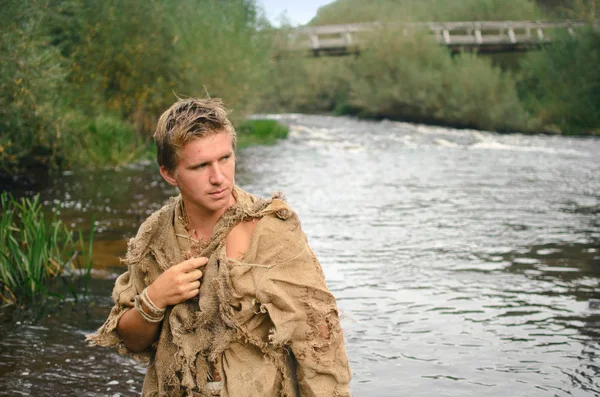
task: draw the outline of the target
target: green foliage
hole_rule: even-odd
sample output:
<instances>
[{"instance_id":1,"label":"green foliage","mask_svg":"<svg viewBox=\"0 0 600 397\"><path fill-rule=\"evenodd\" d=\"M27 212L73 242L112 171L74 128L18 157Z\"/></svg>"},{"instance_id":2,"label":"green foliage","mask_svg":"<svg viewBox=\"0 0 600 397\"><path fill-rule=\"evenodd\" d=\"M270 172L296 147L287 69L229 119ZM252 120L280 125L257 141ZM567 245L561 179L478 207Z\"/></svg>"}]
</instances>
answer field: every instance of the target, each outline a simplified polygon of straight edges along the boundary
<instances>
[{"instance_id":1,"label":"green foliage","mask_svg":"<svg viewBox=\"0 0 600 397\"><path fill-rule=\"evenodd\" d=\"M579 31L576 37L564 36L555 40L552 46L541 52L529 54L524 60L521 68L520 85L520 94L530 111L540 120L546 130L557 130L567 134L575 134L600 132L600 64L600 32L590 29L583 31Z\"/></svg>"},{"instance_id":2,"label":"green foliage","mask_svg":"<svg viewBox=\"0 0 600 397\"><path fill-rule=\"evenodd\" d=\"M537 3L545 10L554 17L571 19L575 19L593 21L599 17L600 9L600 0L537 0Z\"/></svg>"},{"instance_id":3,"label":"green foliage","mask_svg":"<svg viewBox=\"0 0 600 397\"><path fill-rule=\"evenodd\" d=\"M381 32L381 36L371 38L374 45L357 57L330 58L278 57L274 50L277 40L285 40L285 33L277 38L253 0L39 0L5 0L0 21L0 175L30 174L32 168L81 167L100 167L120 165L147 157L156 119L178 96L220 96L232 110L231 117L236 125L254 111L330 112L470 126L500 130L536 130L541 123L546 129L570 132L598 130L597 65L597 33L585 33L573 40L565 39L545 52L528 56L520 82L520 99L515 93L514 78L475 56L463 54L453 57L421 35L408 38L399 31ZM546 19L538 7L557 16L591 20L597 17L599 0L382 0L374 3L360 0L339 0L321 8L313 24L323 24L377 21L524 20ZM535 120L525 113L522 101Z\"/></svg>"},{"instance_id":4,"label":"green foliage","mask_svg":"<svg viewBox=\"0 0 600 397\"><path fill-rule=\"evenodd\" d=\"M388 22L380 31L364 38L367 42L360 56L340 59L281 59L271 72L274 78L268 98L288 111L315 112L332 111L338 114L353 114L365 117L382 117L411 121L469 127L500 131L584 133L599 133L600 118L598 63L598 32L578 32L575 38L556 36L557 42L545 51L523 55L527 60L519 65L523 76L494 67L488 58L466 53L451 56L446 48L438 45L425 34L403 32L400 26ZM354 0L339 0L320 9L318 15L311 23L317 25L372 21L527 20L547 19L547 15L584 19L596 18L599 0L540 0L536 2L527 0L470 0L458 2L439 0L383 0L377 4Z\"/></svg>"},{"instance_id":5,"label":"green foliage","mask_svg":"<svg viewBox=\"0 0 600 397\"><path fill-rule=\"evenodd\" d=\"M107 114L91 119L75 114L65 116L63 124L65 130L70 133L61 135L61 144L64 149L64 155L68 162L65 166L80 165L85 165L89 167L121 166L129 164L142 158L151 158L150 148L151 144L137 135L132 124L118 117Z\"/></svg>"},{"instance_id":6,"label":"green foliage","mask_svg":"<svg viewBox=\"0 0 600 397\"><path fill-rule=\"evenodd\" d=\"M327 57L320 58L298 57L283 57L272 61L268 73L271 77L270 83L263 88L261 102L262 106L261 110L270 112L277 111L326 112L334 110L338 102L346 97L349 87L349 77L347 64L353 60L346 57L337 58Z\"/></svg>"},{"instance_id":7,"label":"green foliage","mask_svg":"<svg viewBox=\"0 0 600 397\"><path fill-rule=\"evenodd\" d=\"M72 107L85 111L88 116L93 117L108 111L133 120L140 129L148 128L151 124L150 119L163 109L169 93L175 89L178 82L172 43L173 35L162 16L164 8L160 0L135 1L120 0L94 1L68 1L54 1L56 18L50 22L54 45L61 49L71 66L68 78L70 91L66 101Z\"/></svg>"},{"instance_id":8,"label":"green foliage","mask_svg":"<svg viewBox=\"0 0 600 397\"><path fill-rule=\"evenodd\" d=\"M177 73L181 78L181 84L176 88L176 92L185 95L201 97L207 95L223 98L224 102L232 109L230 116L235 125L256 109L259 93L268 77L266 73L272 49L270 40L272 35L267 23L258 12L254 1L244 0L206 0L199 2L195 0L186 0L171 3L165 11L172 29L174 54L177 64Z\"/></svg>"},{"instance_id":9,"label":"green foliage","mask_svg":"<svg viewBox=\"0 0 600 397\"><path fill-rule=\"evenodd\" d=\"M0 14L0 62L2 66L0 73L0 173L13 174L21 172L26 168L51 165L57 150L56 144L57 124L60 117L56 109L58 101L58 93L62 88L66 74L62 58L58 50L49 44L50 38L42 28L48 10L45 2L33 0L9 0L3 3L3 10Z\"/></svg>"},{"instance_id":10,"label":"green foliage","mask_svg":"<svg viewBox=\"0 0 600 397\"><path fill-rule=\"evenodd\" d=\"M87 0L7 0L0 18L0 57L3 67L0 77L0 174L25 173L35 162L45 166L113 166L144 157L158 116L176 100L176 95L219 96L233 109L232 119L238 123L256 108L259 89L264 85L271 51L270 31L253 0L109 0L102 2Z\"/></svg>"},{"instance_id":11,"label":"green foliage","mask_svg":"<svg viewBox=\"0 0 600 397\"><path fill-rule=\"evenodd\" d=\"M464 53L455 57L450 68L443 70L443 90L440 102L438 117L446 123L459 126L469 126L481 129L501 131L522 131L526 132L534 129L537 125L524 110L518 95L514 78L510 74L492 66L489 60L470 53Z\"/></svg>"},{"instance_id":12,"label":"green foliage","mask_svg":"<svg viewBox=\"0 0 600 397\"><path fill-rule=\"evenodd\" d=\"M370 35L365 51L356 57L297 60L283 60L278 74L274 72L276 88L270 97L281 103L287 103L294 111L333 111L338 114L357 114L364 117L381 117L411 121L473 127L492 130L529 130L534 124L524 112L515 88L515 82L509 74L495 67L487 60L472 54L459 54L453 58L447 49L438 45L426 34L404 34L401 30L388 27Z\"/></svg>"},{"instance_id":13,"label":"green foliage","mask_svg":"<svg viewBox=\"0 0 600 397\"><path fill-rule=\"evenodd\" d=\"M55 294L51 285L52 280L61 281L76 300L77 294L73 280L65 278L77 274L83 276L85 286L89 278L92 265L91 259L92 251L93 227L87 242L87 247L81 232L75 238L67 227L54 215L47 223L39 201L39 195L31 199L16 200L5 192L1 192L0 197L1 210L0 227L0 298L7 304L27 303L37 298ZM77 260L81 255L82 263Z\"/></svg>"},{"instance_id":14,"label":"green foliage","mask_svg":"<svg viewBox=\"0 0 600 397\"><path fill-rule=\"evenodd\" d=\"M377 21L396 21L413 22L424 21L428 22L488 20L535 20L540 19L541 13L533 0L463 0L459 1L437 0L379 0L375 3L367 2L363 0L338 0L320 8L316 17L311 21L311 25L325 25L341 23L353 23Z\"/></svg>"},{"instance_id":15,"label":"green foliage","mask_svg":"<svg viewBox=\"0 0 600 397\"><path fill-rule=\"evenodd\" d=\"M274 120L266 119L251 119L243 122L236 128L238 144L237 145L239 149L254 145L269 145L274 144L277 140L287 138L289 131L288 127Z\"/></svg>"}]
</instances>

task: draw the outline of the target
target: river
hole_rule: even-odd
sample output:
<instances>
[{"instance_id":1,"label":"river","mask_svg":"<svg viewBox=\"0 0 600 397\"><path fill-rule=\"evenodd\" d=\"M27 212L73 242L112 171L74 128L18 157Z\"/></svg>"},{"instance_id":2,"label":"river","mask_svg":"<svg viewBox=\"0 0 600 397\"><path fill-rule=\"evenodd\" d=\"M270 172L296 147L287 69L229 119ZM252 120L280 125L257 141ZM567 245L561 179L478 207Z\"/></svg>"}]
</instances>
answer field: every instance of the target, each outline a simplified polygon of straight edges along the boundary
<instances>
[{"instance_id":1,"label":"river","mask_svg":"<svg viewBox=\"0 0 600 397\"><path fill-rule=\"evenodd\" d=\"M386 121L376 122L322 116L284 115L272 116L291 126L290 138L273 146L244 149L238 155L237 183L256 195L266 196L281 189L299 215L311 245L321 261L330 289L338 299L353 376L351 387L354 396L597 396L600 390L600 139L506 134L460 130ZM65 173L41 193L48 207L60 201L60 217L76 227L96 219L95 268L91 289L92 304L85 310L70 307L30 313L4 308L0 317L0 396L136 396L141 389L144 368L110 350L86 347L83 336L99 326L111 307L110 293L114 279L122 270L116 258L125 251L125 239L132 236L140 222L175 192L159 178L155 165L143 164L115 170Z\"/></svg>"}]
</instances>

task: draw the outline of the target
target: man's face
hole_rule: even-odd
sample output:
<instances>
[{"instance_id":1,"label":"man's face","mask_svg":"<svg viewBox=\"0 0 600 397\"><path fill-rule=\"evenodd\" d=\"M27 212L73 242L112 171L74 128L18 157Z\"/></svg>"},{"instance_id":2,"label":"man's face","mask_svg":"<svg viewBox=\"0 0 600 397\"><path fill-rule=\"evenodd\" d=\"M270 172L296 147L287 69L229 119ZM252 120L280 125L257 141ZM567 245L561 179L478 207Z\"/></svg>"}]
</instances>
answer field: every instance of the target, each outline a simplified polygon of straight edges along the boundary
<instances>
[{"instance_id":1,"label":"man's face","mask_svg":"<svg viewBox=\"0 0 600 397\"><path fill-rule=\"evenodd\" d=\"M217 213L222 214L228 207L234 203L232 192L234 184L235 170L235 155L233 150L229 133L224 130L217 133L196 139L186 144L181 151L181 157L174 173L170 173L161 166L161 173L167 182L178 187L186 205L195 207L195 213L211 216Z\"/></svg>"}]
</instances>

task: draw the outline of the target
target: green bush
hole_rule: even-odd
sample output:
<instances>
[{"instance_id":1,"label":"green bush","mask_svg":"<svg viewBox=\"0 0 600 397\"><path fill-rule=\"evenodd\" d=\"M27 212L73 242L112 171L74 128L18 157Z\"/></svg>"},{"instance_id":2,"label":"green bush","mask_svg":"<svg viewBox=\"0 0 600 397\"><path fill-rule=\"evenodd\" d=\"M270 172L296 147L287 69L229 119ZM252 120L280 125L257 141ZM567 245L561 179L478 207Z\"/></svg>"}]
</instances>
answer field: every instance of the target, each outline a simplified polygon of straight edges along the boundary
<instances>
[{"instance_id":1,"label":"green bush","mask_svg":"<svg viewBox=\"0 0 600 397\"><path fill-rule=\"evenodd\" d=\"M142 158L151 158L150 147L151 143L144 140L136 134L134 126L118 117L106 114L90 119L74 114L65 116L63 126L65 133L61 135L61 144L64 149L64 155L68 162L66 166L90 167L101 168L109 166L123 166L134 162Z\"/></svg>"},{"instance_id":2,"label":"green bush","mask_svg":"<svg viewBox=\"0 0 600 397\"><path fill-rule=\"evenodd\" d=\"M57 111L59 94L64 87L65 70L60 52L50 44L50 39L42 27L48 11L45 2L33 0L10 0L3 3L3 10L0 14L0 62L2 66L0 73L0 174L14 174L21 173L28 168L52 165L58 150L56 139L60 115Z\"/></svg>"},{"instance_id":3,"label":"green bush","mask_svg":"<svg viewBox=\"0 0 600 397\"><path fill-rule=\"evenodd\" d=\"M26 172L31 167L118 165L144 156L158 117L179 96L220 96L232 110L232 119L238 123L255 109L266 78L271 51L271 32L253 0L148 0L109 0L102 2L87 0L7 0L0 16L0 60L3 66L0 76L0 173L12 175Z\"/></svg>"},{"instance_id":4,"label":"green bush","mask_svg":"<svg viewBox=\"0 0 600 397\"><path fill-rule=\"evenodd\" d=\"M520 87L519 91L528 109L543 125L545 130L561 132L567 134L600 133L600 67L600 32L590 29L578 32L576 38L565 35L555 40L552 46L541 52L528 54L521 66Z\"/></svg>"},{"instance_id":5,"label":"green bush","mask_svg":"<svg viewBox=\"0 0 600 397\"><path fill-rule=\"evenodd\" d=\"M515 80L512 75L493 66L490 60L471 53L463 53L453 58L452 67L442 71L443 77L443 95L440 99L442 104L438 113L440 119L453 125L475 127L481 129L503 131L518 131L527 132L538 127L535 122L524 109L518 95Z\"/></svg>"},{"instance_id":6,"label":"green bush","mask_svg":"<svg viewBox=\"0 0 600 397\"><path fill-rule=\"evenodd\" d=\"M547 12L554 17L572 19L593 21L597 19L600 11L600 0L537 0L537 3Z\"/></svg>"},{"instance_id":7,"label":"green bush","mask_svg":"<svg viewBox=\"0 0 600 397\"><path fill-rule=\"evenodd\" d=\"M367 49L351 66L352 71L348 104L362 116L377 117L496 130L528 129L528 116L523 110L516 92L515 83L511 76L492 66L491 62L472 54L460 54L452 58L446 49L436 44L430 36L418 33L405 35L400 31L386 29L373 36Z\"/></svg>"},{"instance_id":8,"label":"green bush","mask_svg":"<svg viewBox=\"0 0 600 397\"><path fill-rule=\"evenodd\" d=\"M274 144L277 140L287 138L289 131L288 127L274 120L266 119L251 119L245 121L239 125L236 129L239 149L254 145L267 145Z\"/></svg>"},{"instance_id":9,"label":"green bush","mask_svg":"<svg viewBox=\"0 0 600 397\"><path fill-rule=\"evenodd\" d=\"M207 95L222 98L231 110L230 118L236 125L257 109L260 93L269 77L267 72L272 50L271 32L266 21L259 12L253 0L232 0L228 1L214 0L184 0L176 2L169 2L165 10L168 23L172 31L172 44L177 73L181 80L176 89L177 94L201 97ZM172 102L173 96L165 92L166 102Z\"/></svg>"},{"instance_id":10,"label":"green bush","mask_svg":"<svg viewBox=\"0 0 600 397\"><path fill-rule=\"evenodd\" d=\"M338 0L320 8L316 17L311 21L311 25L325 25L341 23L355 23L377 21L399 21L412 22L423 21L432 22L455 21L492 20L538 20L543 16L533 0L462 0L458 1L440 0L379 0L375 2L366 2L362 0Z\"/></svg>"},{"instance_id":11,"label":"green bush","mask_svg":"<svg viewBox=\"0 0 600 397\"><path fill-rule=\"evenodd\" d=\"M269 84L262 88L261 105L260 110L265 112L290 111L319 113L333 111L339 102L345 100L349 86L348 63L353 61L346 57L324 57L316 58L291 56L273 60L268 73L271 77Z\"/></svg>"},{"instance_id":12,"label":"green bush","mask_svg":"<svg viewBox=\"0 0 600 397\"><path fill-rule=\"evenodd\" d=\"M0 197L1 210L0 225L0 299L6 304L26 303L40 297L56 294L51 282L60 280L77 300L77 293L74 282L64 277L77 275L82 275L86 287L92 265L91 259L92 251L93 227L90 233L89 240L85 242L81 233L75 238L72 233L54 214L47 223L39 201L39 195L31 199L16 200L6 192L1 192ZM82 263L78 261L81 255Z\"/></svg>"}]
</instances>

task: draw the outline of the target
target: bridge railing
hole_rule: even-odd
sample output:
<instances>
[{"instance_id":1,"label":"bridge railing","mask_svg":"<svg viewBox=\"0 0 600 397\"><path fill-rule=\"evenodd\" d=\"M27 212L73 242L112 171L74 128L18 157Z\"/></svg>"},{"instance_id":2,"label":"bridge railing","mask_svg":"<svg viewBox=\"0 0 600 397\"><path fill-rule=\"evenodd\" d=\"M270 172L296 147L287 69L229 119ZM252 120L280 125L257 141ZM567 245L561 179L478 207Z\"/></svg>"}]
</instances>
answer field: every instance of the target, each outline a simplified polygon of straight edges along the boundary
<instances>
[{"instance_id":1,"label":"bridge railing","mask_svg":"<svg viewBox=\"0 0 600 397\"><path fill-rule=\"evenodd\" d=\"M537 46L551 42L550 31L566 30L570 35L575 35L577 29L590 24L582 21L476 21L474 22L430 22L387 25L380 23L371 23L332 25L298 28L290 31L287 42L287 50L309 50L316 55L323 53L337 53L341 54L360 51L365 44L364 33L371 32L389 27L407 32L417 30L428 30L432 33L439 44L448 46L454 50L461 49L500 50L522 50L532 46ZM598 28L598 20L593 25Z\"/></svg>"}]
</instances>

